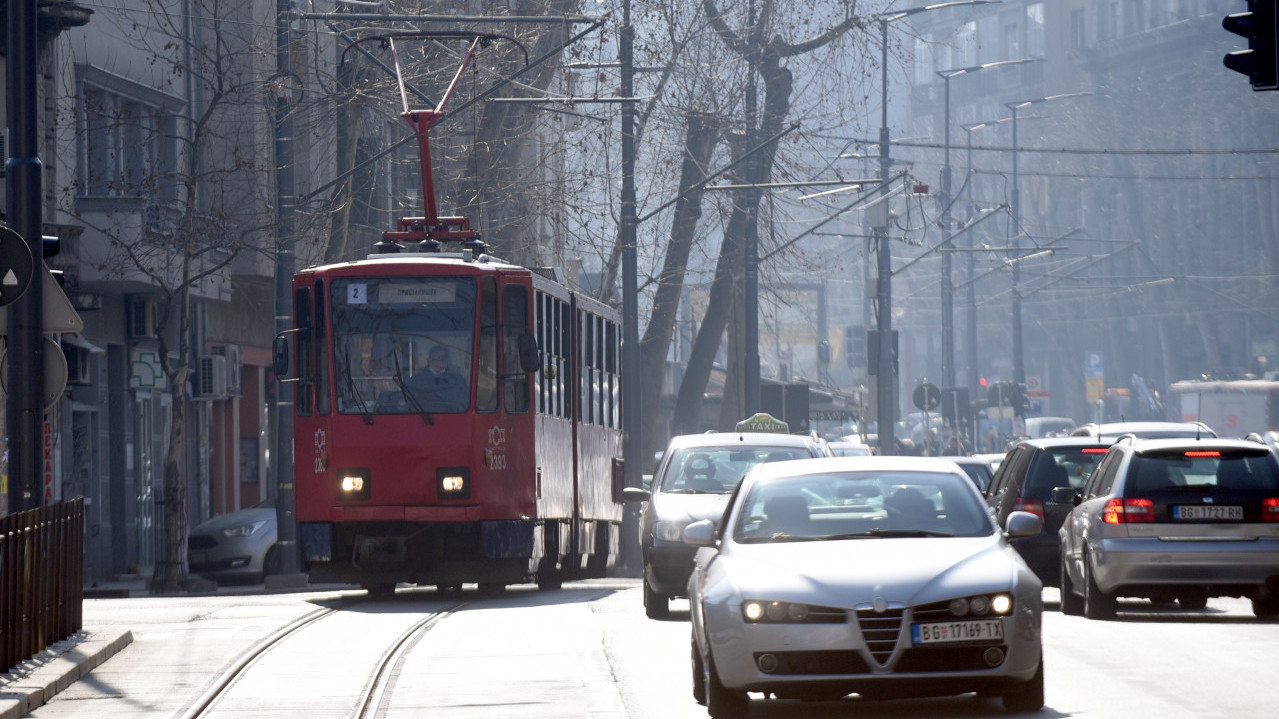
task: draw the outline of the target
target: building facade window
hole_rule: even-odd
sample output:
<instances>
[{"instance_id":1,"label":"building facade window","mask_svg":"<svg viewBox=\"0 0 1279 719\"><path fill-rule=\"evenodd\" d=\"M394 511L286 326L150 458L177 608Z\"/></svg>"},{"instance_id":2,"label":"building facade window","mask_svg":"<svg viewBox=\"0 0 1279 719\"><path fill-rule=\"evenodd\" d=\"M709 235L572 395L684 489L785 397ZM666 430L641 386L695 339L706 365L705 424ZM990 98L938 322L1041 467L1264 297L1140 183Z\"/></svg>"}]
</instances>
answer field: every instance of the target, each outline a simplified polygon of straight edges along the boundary
<instances>
[{"instance_id":1,"label":"building facade window","mask_svg":"<svg viewBox=\"0 0 1279 719\"><path fill-rule=\"evenodd\" d=\"M77 134L78 156L78 196L89 198L155 198L162 202L177 199L177 184L174 180L177 171L176 116L165 108L85 81L80 91L81 125Z\"/></svg>"},{"instance_id":2,"label":"building facade window","mask_svg":"<svg viewBox=\"0 0 1279 719\"><path fill-rule=\"evenodd\" d=\"M1087 46L1086 13L1084 9L1072 10L1070 18L1071 26L1071 45L1072 49L1081 50Z\"/></svg>"},{"instance_id":3,"label":"building facade window","mask_svg":"<svg viewBox=\"0 0 1279 719\"><path fill-rule=\"evenodd\" d=\"M1043 1L1030 4L1026 8L1026 57L1044 57L1046 53L1044 19L1045 8ZM1020 59L1018 56L1010 59Z\"/></svg>"}]
</instances>

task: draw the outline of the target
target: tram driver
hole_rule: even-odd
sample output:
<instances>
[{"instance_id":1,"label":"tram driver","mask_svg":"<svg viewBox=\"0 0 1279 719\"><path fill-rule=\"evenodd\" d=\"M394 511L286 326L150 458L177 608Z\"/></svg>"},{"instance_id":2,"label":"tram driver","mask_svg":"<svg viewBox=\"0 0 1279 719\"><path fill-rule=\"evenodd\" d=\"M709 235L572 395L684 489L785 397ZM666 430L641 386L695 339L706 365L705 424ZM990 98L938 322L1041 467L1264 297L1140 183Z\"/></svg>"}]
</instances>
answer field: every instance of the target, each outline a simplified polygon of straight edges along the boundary
<instances>
[{"instance_id":1,"label":"tram driver","mask_svg":"<svg viewBox=\"0 0 1279 719\"><path fill-rule=\"evenodd\" d=\"M464 411L468 404L468 387L463 377L451 366L449 348L438 344L430 347L426 366L416 371L405 383L407 390L429 411Z\"/></svg>"}]
</instances>

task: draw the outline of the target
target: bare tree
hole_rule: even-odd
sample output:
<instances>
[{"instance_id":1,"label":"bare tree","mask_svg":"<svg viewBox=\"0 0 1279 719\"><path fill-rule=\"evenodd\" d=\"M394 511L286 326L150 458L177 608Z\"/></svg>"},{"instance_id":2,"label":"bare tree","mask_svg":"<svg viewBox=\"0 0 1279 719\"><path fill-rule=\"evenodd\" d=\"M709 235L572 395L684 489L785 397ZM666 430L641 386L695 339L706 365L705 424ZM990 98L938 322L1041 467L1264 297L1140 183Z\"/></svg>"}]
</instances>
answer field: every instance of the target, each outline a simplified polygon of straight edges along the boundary
<instances>
[{"instance_id":1,"label":"bare tree","mask_svg":"<svg viewBox=\"0 0 1279 719\"><path fill-rule=\"evenodd\" d=\"M734 291L741 291L748 214L758 209L763 192L758 186L770 176L777 152L775 143L759 151L745 178L749 187L735 192L731 217L726 226L709 302L677 400L675 414L677 431L694 431L701 415L701 405L713 361L734 305ZM859 25L862 20L855 15L856 3L848 4L844 18L810 39L790 44L778 33L767 39L765 34L772 29L776 3L769 0L760 1L758 19L740 32L731 28L725 15L713 0L703 0L702 8L719 38L732 51L746 61L762 80L764 95L758 127L747 128L744 140L734 154L740 153L779 133L791 109L793 74L783 61L824 47ZM738 386L742 369L738 363L731 362L726 388ZM726 395L723 412L732 412L730 400Z\"/></svg>"},{"instance_id":2,"label":"bare tree","mask_svg":"<svg viewBox=\"0 0 1279 719\"><path fill-rule=\"evenodd\" d=\"M151 73L151 86L182 103L171 107L130 102L89 78L75 104L88 161L64 196L77 199L64 209L104 241L98 254L84 250L80 259L102 278L138 281L155 305L154 325L147 328L155 345L173 410L163 464L162 520L163 546L153 582L155 592L177 592L184 580L183 534L188 501L185 462L188 381L191 375L193 302L198 298L215 299L229 289L228 268L246 250L274 257L274 210L270 198L272 137L266 102L274 60L274 25L248 22L257 16L252 0L194 2L183 7L147 0L142 14L135 8L97 14L94 31L115 36L128 55L164 71Z\"/></svg>"}]
</instances>

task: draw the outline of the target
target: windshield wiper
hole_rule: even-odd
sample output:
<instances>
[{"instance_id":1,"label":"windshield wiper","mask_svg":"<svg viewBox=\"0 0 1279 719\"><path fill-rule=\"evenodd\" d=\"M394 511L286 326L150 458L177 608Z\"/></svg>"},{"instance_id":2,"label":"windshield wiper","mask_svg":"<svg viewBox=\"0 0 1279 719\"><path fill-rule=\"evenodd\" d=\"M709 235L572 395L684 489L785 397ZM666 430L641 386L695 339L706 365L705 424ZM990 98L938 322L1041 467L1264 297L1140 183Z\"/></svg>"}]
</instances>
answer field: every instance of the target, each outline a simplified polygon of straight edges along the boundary
<instances>
[{"instance_id":1,"label":"windshield wiper","mask_svg":"<svg viewBox=\"0 0 1279 719\"><path fill-rule=\"evenodd\" d=\"M393 379L405 398L429 427L434 425L433 417L426 411L405 383L403 379L397 351L393 351L393 355L395 363L395 374Z\"/></svg>"},{"instance_id":2,"label":"windshield wiper","mask_svg":"<svg viewBox=\"0 0 1279 719\"><path fill-rule=\"evenodd\" d=\"M851 536L866 536L882 538L925 537L953 537L956 536L952 533L918 529L899 529L895 530L874 528Z\"/></svg>"},{"instance_id":3,"label":"windshield wiper","mask_svg":"<svg viewBox=\"0 0 1279 719\"><path fill-rule=\"evenodd\" d=\"M343 345L344 363L342 367L342 374L349 393L355 400L358 406L363 420L365 424L370 425L374 424L373 412L369 410L359 392L351 373L351 366L349 354L349 341L344 341Z\"/></svg>"}]
</instances>

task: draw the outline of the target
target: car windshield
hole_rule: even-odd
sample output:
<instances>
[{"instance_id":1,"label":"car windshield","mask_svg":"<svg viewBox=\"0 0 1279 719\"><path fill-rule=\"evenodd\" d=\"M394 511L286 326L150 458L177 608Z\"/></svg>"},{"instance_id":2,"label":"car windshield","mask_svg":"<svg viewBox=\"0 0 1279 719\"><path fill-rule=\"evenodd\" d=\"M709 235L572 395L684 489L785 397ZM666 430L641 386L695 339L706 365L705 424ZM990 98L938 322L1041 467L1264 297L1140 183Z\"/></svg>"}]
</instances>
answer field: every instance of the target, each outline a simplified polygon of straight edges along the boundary
<instances>
[{"instance_id":1,"label":"car windshield","mask_svg":"<svg viewBox=\"0 0 1279 719\"><path fill-rule=\"evenodd\" d=\"M1105 456L1107 448L1099 446L1085 447L1054 447L1041 452L1029 468L1022 492L1024 497L1048 500L1054 488L1067 486L1081 490L1099 461Z\"/></svg>"},{"instance_id":2,"label":"car windshield","mask_svg":"<svg viewBox=\"0 0 1279 719\"><path fill-rule=\"evenodd\" d=\"M766 446L762 445L746 446L735 444L723 447L688 447L672 450L661 483L661 491L670 492L727 494L733 491L745 471L755 464L809 458L814 455L806 448L795 446Z\"/></svg>"},{"instance_id":3,"label":"car windshield","mask_svg":"<svg viewBox=\"0 0 1279 719\"><path fill-rule=\"evenodd\" d=\"M342 413L382 413L463 412L469 408L476 297L475 281L469 278L434 277L336 279L331 286L332 318L336 366L338 411Z\"/></svg>"},{"instance_id":4,"label":"car windshield","mask_svg":"<svg viewBox=\"0 0 1279 719\"><path fill-rule=\"evenodd\" d=\"M764 481L753 486L749 494L739 500L733 535L735 541L743 543L762 543L906 537L967 537L986 536L994 532L994 526L983 504L973 492L967 478L948 473L892 471L858 471L804 475Z\"/></svg>"}]
</instances>

